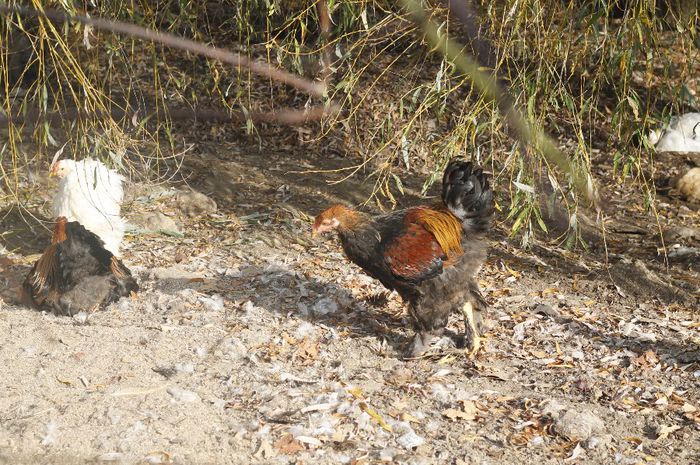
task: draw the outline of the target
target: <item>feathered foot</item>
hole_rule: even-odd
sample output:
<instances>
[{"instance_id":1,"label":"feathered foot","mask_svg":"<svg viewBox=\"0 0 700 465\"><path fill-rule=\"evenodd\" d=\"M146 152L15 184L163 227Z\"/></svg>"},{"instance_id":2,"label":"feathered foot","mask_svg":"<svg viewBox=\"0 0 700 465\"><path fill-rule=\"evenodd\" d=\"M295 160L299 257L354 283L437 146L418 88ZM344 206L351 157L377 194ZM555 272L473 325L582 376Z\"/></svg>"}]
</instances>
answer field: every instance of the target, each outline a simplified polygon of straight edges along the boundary
<instances>
[{"instance_id":1,"label":"feathered foot","mask_svg":"<svg viewBox=\"0 0 700 465\"><path fill-rule=\"evenodd\" d=\"M473 359L481 346L481 340L479 328L482 324L480 311L475 309L471 302L467 302L461 307L461 312L464 318L465 330L464 336L465 340L465 346L469 359Z\"/></svg>"}]
</instances>

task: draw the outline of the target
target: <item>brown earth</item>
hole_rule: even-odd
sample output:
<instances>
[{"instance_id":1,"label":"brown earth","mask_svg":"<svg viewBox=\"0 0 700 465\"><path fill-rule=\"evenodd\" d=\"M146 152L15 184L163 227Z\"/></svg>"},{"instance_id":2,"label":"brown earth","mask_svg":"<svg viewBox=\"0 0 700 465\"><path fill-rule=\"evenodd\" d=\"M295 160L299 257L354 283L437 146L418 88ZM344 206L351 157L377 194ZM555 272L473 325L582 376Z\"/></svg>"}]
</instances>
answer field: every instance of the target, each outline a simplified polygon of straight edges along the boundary
<instances>
[{"instance_id":1,"label":"brown earth","mask_svg":"<svg viewBox=\"0 0 700 465\"><path fill-rule=\"evenodd\" d=\"M16 210L3 218L3 243L10 251L0 258L0 277L5 285L0 302L0 463L174 463L183 464L314 463L510 464L695 464L700 462L700 336L697 310L698 280L692 264L676 264L665 271L653 218L641 211L629 211L608 223L608 263L601 243L592 242L590 252L575 254L543 242L528 251L504 236L505 220L499 216L481 282L490 304L490 330L483 350L474 361L449 343L422 360L402 360L402 351L412 331L400 301L344 259L336 241L310 239L310 218L331 202L357 203L365 200L373 185L361 176L330 186L325 180L340 178L340 173L301 173L297 171L346 167L351 161L292 142L287 148L260 147L242 136L240 142L201 142L188 157L183 172L190 185L216 200L218 212L191 217L180 214L172 184L130 183L125 218L158 210L178 221L184 234L137 232L128 237L123 259L138 276L143 291L102 311L72 318L43 314L16 304L15 289L48 237L41 223ZM663 200L680 224L697 229L699 216L676 197ZM419 202L419 178L399 202L408 205ZM668 295L652 286L662 282L680 291ZM49 200L51 191L40 184L35 190ZM625 204L625 190L610 203ZM450 327L459 333L461 323L456 316Z\"/></svg>"}]
</instances>

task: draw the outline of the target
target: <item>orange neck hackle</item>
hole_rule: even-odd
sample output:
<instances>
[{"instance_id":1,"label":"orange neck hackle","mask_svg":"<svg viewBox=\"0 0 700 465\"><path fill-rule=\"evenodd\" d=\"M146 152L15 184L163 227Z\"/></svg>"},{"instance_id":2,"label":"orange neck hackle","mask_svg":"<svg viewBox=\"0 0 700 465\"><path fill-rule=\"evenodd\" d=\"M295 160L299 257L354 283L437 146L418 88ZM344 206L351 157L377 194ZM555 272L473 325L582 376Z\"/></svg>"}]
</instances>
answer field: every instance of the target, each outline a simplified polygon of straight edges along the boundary
<instances>
[{"instance_id":1,"label":"orange neck hackle","mask_svg":"<svg viewBox=\"0 0 700 465\"><path fill-rule=\"evenodd\" d=\"M330 207L318 215L315 220L312 230L314 235L320 234L335 230L343 231L342 230L352 229L357 223L361 221L362 215L356 211L343 205L338 204Z\"/></svg>"},{"instance_id":2,"label":"orange neck hackle","mask_svg":"<svg viewBox=\"0 0 700 465\"><path fill-rule=\"evenodd\" d=\"M57 218L52 238L52 244L57 244L66 240L67 238L65 229L67 222L67 218L62 216Z\"/></svg>"},{"instance_id":3,"label":"orange neck hackle","mask_svg":"<svg viewBox=\"0 0 700 465\"><path fill-rule=\"evenodd\" d=\"M464 252L461 245L462 239L462 224L456 216L446 209L418 208L414 210L415 220L424 226L427 230L431 232L448 258L452 258L453 254L460 255Z\"/></svg>"}]
</instances>

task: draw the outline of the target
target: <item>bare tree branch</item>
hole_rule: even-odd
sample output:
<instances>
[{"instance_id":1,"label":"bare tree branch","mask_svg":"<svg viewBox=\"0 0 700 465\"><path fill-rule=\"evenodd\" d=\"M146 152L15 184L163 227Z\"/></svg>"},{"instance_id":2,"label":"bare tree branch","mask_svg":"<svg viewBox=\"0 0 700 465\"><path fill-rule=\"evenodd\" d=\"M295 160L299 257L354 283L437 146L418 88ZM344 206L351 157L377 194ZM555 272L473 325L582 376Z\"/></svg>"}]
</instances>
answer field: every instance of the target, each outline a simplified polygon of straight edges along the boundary
<instances>
[{"instance_id":1,"label":"bare tree branch","mask_svg":"<svg viewBox=\"0 0 700 465\"><path fill-rule=\"evenodd\" d=\"M330 29L331 20L326 0L318 0L316 6L319 19L319 24L321 32L320 36L322 43L322 48L321 52L322 56L322 79L326 88L328 87L331 74L331 60L329 51Z\"/></svg>"},{"instance_id":2,"label":"bare tree branch","mask_svg":"<svg viewBox=\"0 0 700 465\"><path fill-rule=\"evenodd\" d=\"M319 120L325 116L336 114L340 109L336 104L314 106L301 110L286 108L268 112L248 112L238 111L230 112L207 109L195 109L191 108L169 109L167 118L173 121L218 122L244 122L249 119L256 122L285 125L298 125L313 121ZM0 125L11 121L17 124L28 123L36 127L44 122L55 124L60 123L67 119L108 116L116 120L122 119L128 116L126 111L120 109L111 111L108 115L93 111L89 113L76 108L72 108L60 113L56 112L47 114L36 111L29 111L17 116L8 117L0 112ZM155 113L144 116L148 119L155 117Z\"/></svg>"},{"instance_id":3,"label":"bare tree branch","mask_svg":"<svg viewBox=\"0 0 700 465\"><path fill-rule=\"evenodd\" d=\"M245 68L254 73L291 86L317 97L323 96L325 89L325 82L314 82L297 76L266 63L254 61L240 54L221 48L209 46L195 41L179 37L172 34L145 28L137 25L101 18L95 18L79 15L72 15L52 9L40 11L25 7L0 5L0 13L15 13L28 17L35 17L46 18L59 22L77 22L103 30L139 38L208 57L222 62L231 64L239 68Z\"/></svg>"}]
</instances>

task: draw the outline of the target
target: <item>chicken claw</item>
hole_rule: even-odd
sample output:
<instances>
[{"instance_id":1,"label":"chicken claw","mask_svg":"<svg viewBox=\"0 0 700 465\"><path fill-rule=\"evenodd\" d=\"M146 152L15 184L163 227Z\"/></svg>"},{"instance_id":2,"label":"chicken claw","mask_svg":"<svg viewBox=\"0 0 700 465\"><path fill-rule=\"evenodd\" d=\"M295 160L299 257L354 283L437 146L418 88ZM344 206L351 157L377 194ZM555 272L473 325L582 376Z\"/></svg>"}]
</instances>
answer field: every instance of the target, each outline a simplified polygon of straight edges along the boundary
<instances>
[{"instance_id":1,"label":"chicken claw","mask_svg":"<svg viewBox=\"0 0 700 465\"><path fill-rule=\"evenodd\" d=\"M466 351L468 355L468 358L473 359L481 346L481 339L479 335L479 330L477 326L477 320L480 320L480 315L476 315L474 307L470 302L466 302L461 308L461 312L464 318L465 330L464 336L465 338Z\"/></svg>"}]
</instances>

